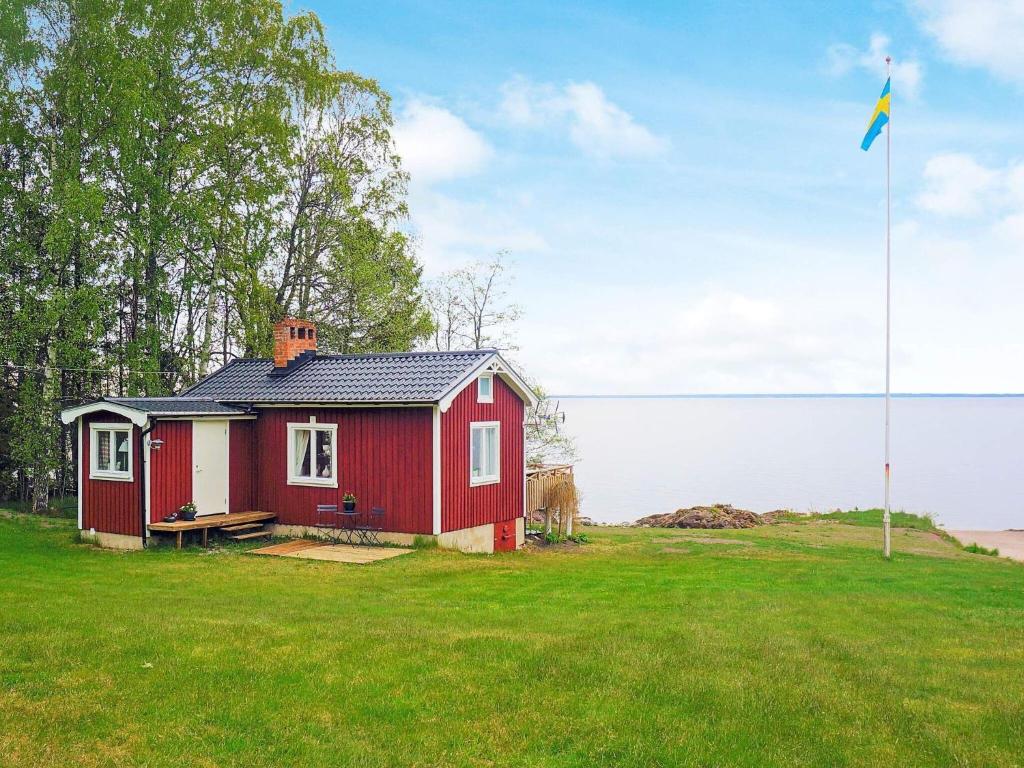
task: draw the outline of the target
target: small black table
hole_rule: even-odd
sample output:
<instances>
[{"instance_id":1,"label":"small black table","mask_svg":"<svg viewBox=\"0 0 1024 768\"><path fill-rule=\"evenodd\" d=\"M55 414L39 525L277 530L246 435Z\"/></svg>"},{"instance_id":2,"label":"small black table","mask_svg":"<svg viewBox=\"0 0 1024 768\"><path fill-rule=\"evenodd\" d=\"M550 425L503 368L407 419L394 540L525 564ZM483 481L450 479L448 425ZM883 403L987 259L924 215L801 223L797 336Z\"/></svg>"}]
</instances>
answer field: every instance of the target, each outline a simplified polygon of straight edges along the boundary
<instances>
[{"instance_id":1,"label":"small black table","mask_svg":"<svg viewBox=\"0 0 1024 768\"><path fill-rule=\"evenodd\" d=\"M357 510L341 510L339 513L342 524L340 529L343 531L346 543L351 544L361 544L365 543L363 534L358 523L361 513ZM358 541L353 541L354 537Z\"/></svg>"}]
</instances>

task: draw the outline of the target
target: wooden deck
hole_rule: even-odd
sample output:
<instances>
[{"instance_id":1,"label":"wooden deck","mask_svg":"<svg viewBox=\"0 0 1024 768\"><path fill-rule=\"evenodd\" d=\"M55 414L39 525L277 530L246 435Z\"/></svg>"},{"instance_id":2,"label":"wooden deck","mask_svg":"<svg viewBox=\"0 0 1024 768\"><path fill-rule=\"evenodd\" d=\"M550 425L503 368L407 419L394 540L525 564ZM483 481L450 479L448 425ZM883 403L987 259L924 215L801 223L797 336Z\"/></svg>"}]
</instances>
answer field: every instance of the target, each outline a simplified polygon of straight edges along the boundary
<instances>
[{"instance_id":1,"label":"wooden deck","mask_svg":"<svg viewBox=\"0 0 1024 768\"><path fill-rule=\"evenodd\" d=\"M251 523L261 523L271 521L277 516L273 513L258 511L247 511L237 513L201 516L192 521L179 520L171 523L165 522L150 523L147 528L151 531L175 533L177 537L177 547L181 548L183 532L202 530L203 534L203 545L207 545L208 530Z\"/></svg>"},{"instance_id":2,"label":"wooden deck","mask_svg":"<svg viewBox=\"0 0 1024 768\"><path fill-rule=\"evenodd\" d=\"M335 544L299 539L253 550L248 554L278 556L358 564L365 564L410 553L412 549L393 547L358 546L353 545Z\"/></svg>"}]
</instances>

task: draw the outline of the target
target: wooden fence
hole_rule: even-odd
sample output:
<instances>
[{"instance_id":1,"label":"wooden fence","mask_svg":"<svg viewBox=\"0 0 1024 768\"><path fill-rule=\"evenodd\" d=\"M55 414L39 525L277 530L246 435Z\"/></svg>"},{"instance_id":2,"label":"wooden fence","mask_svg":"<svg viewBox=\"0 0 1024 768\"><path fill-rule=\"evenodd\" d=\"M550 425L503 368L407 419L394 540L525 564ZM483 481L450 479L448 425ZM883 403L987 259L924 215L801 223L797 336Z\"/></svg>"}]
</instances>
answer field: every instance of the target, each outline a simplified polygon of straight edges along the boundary
<instances>
[{"instance_id":1,"label":"wooden fence","mask_svg":"<svg viewBox=\"0 0 1024 768\"><path fill-rule=\"evenodd\" d=\"M548 533L552 528L552 515L557 519L559 531L566 534L571 533L574 520L563 520L557 501L559 494L558 487L563 485L567 481L574 487L573 465L568 464L527 467L526 475L527 522L543 522ZM575 500L575 490L570 495ZM574 502L572 512L576 513Z\"/></svg>"}]
</instances>

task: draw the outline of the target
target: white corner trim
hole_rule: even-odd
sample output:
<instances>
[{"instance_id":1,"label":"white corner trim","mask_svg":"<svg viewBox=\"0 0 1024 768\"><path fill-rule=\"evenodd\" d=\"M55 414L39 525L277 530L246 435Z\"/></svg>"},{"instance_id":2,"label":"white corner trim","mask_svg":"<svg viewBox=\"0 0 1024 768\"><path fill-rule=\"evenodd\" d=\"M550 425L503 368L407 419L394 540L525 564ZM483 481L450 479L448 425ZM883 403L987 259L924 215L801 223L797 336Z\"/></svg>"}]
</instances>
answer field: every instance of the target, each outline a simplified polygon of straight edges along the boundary
<instances>
[{"instance_id":1,"label":"white corner trim","mask_svg":"<svg viewBox=\"0 0 1024 768\"><path fill-rule=\"evenodd\" d=\"M522 462L520 469L522 476L522 516L524 520L524 537L525 535L526 521L528 513L527 506L527 494L528 488L526 470L526 454L527 446L526 441L527 425L525 419L522 426L522 450L521 454Z\"/></svg>"},{"instance_id":2,"label":"white corner trim","mask_svg":"<svg viewBox=\"0 0 1024 768\"><path fill-rule=\"evenodd\" d=\"M147 527L151 520L152 501L151 496L151 488L153 472L153 468L151 460L151 447L152 433L146 435L144 442L142 461L143 461L145 488L145 519Z\"/></svg>"},{"instance_id":3,"label":"white corner trim","mask_svg":"<svg viewBox=\"0 0 1024 768\"><path fill-rule=\"evenodd\" d=\"M77 460L78 465L77 470L77 495L78 529L82 531L83 523L84 498L83 477L83 441L84 419L79 415L76 419L77 427Z\"/></svg>"},{"instance_id":4,"label":"white corner trim","mask_svg":"<svg viewBox=\"0 0 1024 768\"><path fill-rule=\"evenodd\" d=\"M76 419L86 414L104 411L115 413L126 418L136 426L144 427L148 420L147 414L142 411L117 404L103 401L95 402L66 409L61 412L61 419L64 424L69 424Z\"/></svg>"},{"instance_id":5,"label":"white corner trim","mask_svg":"<svg viewBox=\"0 0 1024 768\"><path fill-rule=\"evenodd\" d=\"M227 474L227 480L225 486L225 513L230 513L230 496L231 470L230 433L231 426L229 422L225 422L225 467Z\"/></svg>"},{"instance_id":6,"label":"white corner trim","mask_svg":"<svg viewBox=\"0 0 1024 768\"><path fill-rule=\"evenodd\" d=\"M441 433L442 423L440 406L435 405L432 409L432 531L435 536L441 534L442 516L442 488Z\"/></svg>"},{"instance_id":7,"label":"white corner trim","mask_svg":"<svg viewBox=\"0 0 1024 768\"><path fill-rule=\"evenodd\" d=\"M287 445L286 455L287 465L287 484L291 485L330 488L338 488L338 444L337 435L338 423L319 423L311 421L309 422L287 423L286 435ZM294 475L295 459L295 442L293 436L294 432L300 429L306 430L327 431L331 432L331 478L303 477ZM311 467L315 457L315 443L311 443L310 449Z\"/></svg>"}]
</instances>

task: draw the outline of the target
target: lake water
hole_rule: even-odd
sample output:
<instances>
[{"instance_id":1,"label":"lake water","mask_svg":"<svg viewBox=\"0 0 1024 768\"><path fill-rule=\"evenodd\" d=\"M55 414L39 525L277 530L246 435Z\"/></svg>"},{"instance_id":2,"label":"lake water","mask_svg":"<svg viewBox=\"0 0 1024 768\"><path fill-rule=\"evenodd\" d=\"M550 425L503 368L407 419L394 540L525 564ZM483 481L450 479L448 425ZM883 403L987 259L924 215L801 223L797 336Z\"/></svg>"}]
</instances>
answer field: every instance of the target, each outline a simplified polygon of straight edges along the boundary
<instances>
[{"instance_id":1,"label":"lake water","mask_svg":"<svg viewBox=\"0 0 1024 768\"><path fill-rule=\"evenodd\" d=\"M868 397L820 397L730 398L562 398L566 430L576 437L580 456L576 470L585 514L598 522L618 522L689 506L722 502L760 512L783 508L803 511L879 507L883 505L883 399ZM991 529L1024 528L1024 397L902 397L892 400L892 509L931 513L947 528Z\"/></svg>"}]
</instances>

